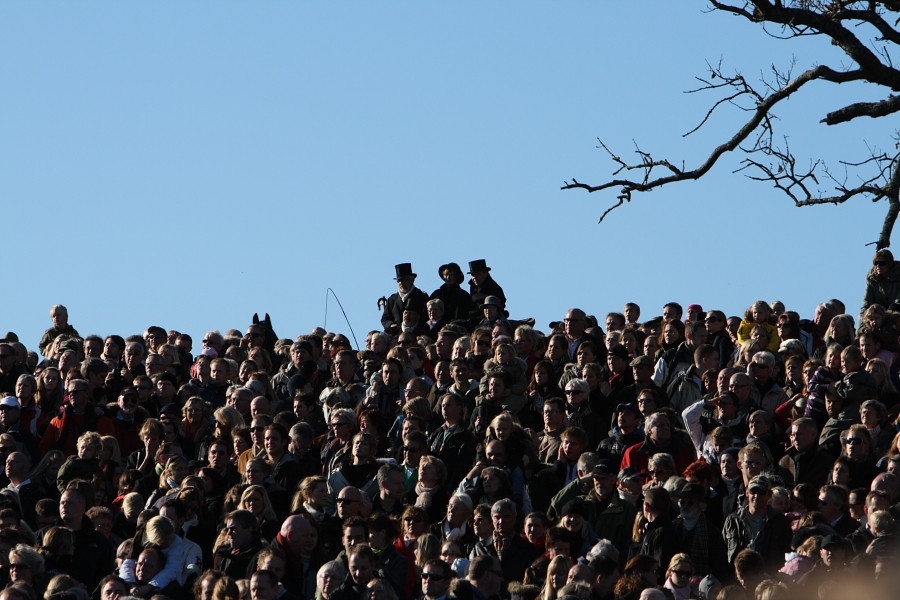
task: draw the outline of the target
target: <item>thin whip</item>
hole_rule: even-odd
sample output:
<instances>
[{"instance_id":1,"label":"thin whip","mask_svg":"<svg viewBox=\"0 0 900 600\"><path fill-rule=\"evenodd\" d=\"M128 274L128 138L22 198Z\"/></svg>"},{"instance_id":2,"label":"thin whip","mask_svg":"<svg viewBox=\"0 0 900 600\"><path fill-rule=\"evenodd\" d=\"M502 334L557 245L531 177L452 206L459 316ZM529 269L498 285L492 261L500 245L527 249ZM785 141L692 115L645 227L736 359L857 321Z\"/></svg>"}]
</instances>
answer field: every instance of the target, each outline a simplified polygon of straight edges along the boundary
<instances>
[{"instance_id":1,"label":"thin whip","mask_svg":"<svg viewBox=\"0 0 900 600\"><path fill-rule=\"evenodd\" d=\"M328 302L328 293L330 292L337 302L354 339L354 343L358 349L359 347L358 341L344 309L337 295L331 288L326 288L325 311L325 322L324 326L327 331Z\"/></svg>"}]
</instances>

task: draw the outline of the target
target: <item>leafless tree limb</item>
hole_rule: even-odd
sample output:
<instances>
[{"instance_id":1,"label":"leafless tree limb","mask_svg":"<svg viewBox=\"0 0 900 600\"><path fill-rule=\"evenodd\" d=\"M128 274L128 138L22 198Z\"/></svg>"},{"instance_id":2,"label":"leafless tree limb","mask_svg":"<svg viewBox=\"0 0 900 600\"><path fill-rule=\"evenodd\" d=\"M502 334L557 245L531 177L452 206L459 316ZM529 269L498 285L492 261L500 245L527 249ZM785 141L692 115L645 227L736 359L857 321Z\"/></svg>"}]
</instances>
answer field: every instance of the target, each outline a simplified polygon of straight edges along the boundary
<instances>
[{"instance_id":1,"label":"leafless tree limb","mask_svg":"<svg viewBox=\"0 0 900 600\"><path fill-rule=\"evenodd\" d=\"M900 151L893 153L871 151L869 156L859 161L840 161L845 174L838 178L821 159L810 159L802 168L785 138L780 146L775 143L774 110L782 101L800 92L808 83L816 81L834 84L865 82L882 87L889 93L881 101L852 103L828 113L820 121L827 125L847 123L861 117L880 118L900 111L900 71L893 67L892 54L900 44L900 0L708 0L712 12L725 12L763 26L768 34L784 39L808 36L825 36L855 64L850 68L835 69L826 65L816 65L793 77L794 60L786 70L771 66L771 75L758 90L739 72L728 74L723 72L721 61L715 66L708 64L708 76L696 78L701 85L687 93L711 92L720 94L697 125L683 135L691 135L708 124L712 116L724 106L732 106L750 115L730 137L710 151L694 168L678 167L667 157L657 157L635 145L636 160L632 162L623 159L601 140L600 145L617 166L611 180L594 185L573 179L564 183L562 189L582 189L592 193L618 187L617 202L602 212L601 222L614 210L632 201L635 192L646 192L680 181L696 180L707 174L724 155L738 150L746 155L736 170L755 181L769 183L799 206L843 203L857 197L866 197L874 201L887 200L888 209L877 244L880 248L889 245L891 232L900 212ZM781 27L782 35L773 34L766 26ZM829 194L820 189L825 181L834 189ZM631 172L641 173L639 177L628 177Z\"/></svg>"}]
</instances>

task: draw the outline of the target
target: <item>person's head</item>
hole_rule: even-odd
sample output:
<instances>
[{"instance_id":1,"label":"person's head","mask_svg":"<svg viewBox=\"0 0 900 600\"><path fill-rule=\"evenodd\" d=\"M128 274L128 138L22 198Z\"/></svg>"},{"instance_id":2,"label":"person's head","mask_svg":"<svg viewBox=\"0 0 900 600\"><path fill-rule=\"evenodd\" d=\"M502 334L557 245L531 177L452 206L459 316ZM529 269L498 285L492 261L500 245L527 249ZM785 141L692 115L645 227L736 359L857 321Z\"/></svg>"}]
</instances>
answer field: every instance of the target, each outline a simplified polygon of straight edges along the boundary
<instances>
[{"instance_id":1,"label":"person's head","mask_svg":"<svg viewBox=\"0 0 900 600\"><path fill-rule=\"evenodd\" d=\"M353 581L358 586L365 586L372 578L375 572L376 561L374 553L370 546L366 544L358 544L347 551L349 574Z\"/></svg>"},{"instance_id":2,"label":"person's head","mask_svg":"<svg viewBox=\"0 0 900 600\"><path fill-rule=\"evenodd\" d=\"M572 308L567 313L563 322L565 332L568 337L573 340L577 340L584 332L587 322L586 315L583 310L576 308Z\"/></svg>"},{"instance_id":3,"label":"person's head","mask_svg":"<svg viewBox=\"0 0 900 600\"><path fill-rule=\"evenodd\" d=\"M341 537L345 552L349 552L350 548L358 544L367 543L369 534L368 527L366 520L358 516L354 516L346 519L341 523L342 539Z\"/></svg>"},{"instance_id":4,"label":"person's head","mask_svg":"<svg viewBox=\"0 0 900 600\"><path fill-rule=\"evenodd\" d=\"M462 493L457 493L449 498L447 509L447 513L446 517L449 524L453 527L458 527L467 521L472 514L474 508L472 499L468 494Z\"/></svg>"},{"instance_id":5,"label":"person's head","mask_svg":"<svg viewBox=\"0 0 900 600\"><path fill-rule=\"evenodd\" d=\"M100 600L118 600L130 595L130 586L126 581L115 575L108 575L101 581L100 588ZM210 600L197 595L197 600Z\"/></svg>"},{"instance_id":6,"label":"person's head","mask_svg":"<svg viewBox=\"0 0 900 600\"><path fill-rule=\"evenodd\" d=\"M424 509L414 506L408 506L403 512L401 518L402 533L405 539L416 539L421 535L426 532L428 521L427 514Z\"/></svg>"},{"instance_id":7,"label":"person's head","mask_svg":"<svg viewBox=\"0 0 900 600\"><path fill-rule=\"evenodd\" d=\"M250 579L250 596L251 600L273 600L277 598L278 590L278 579L272 571L263 569L253 573Z\"/></svg>"},{"instance_id":8,"label":"person's head","mask_svg":"<svg viewBox=\"0 0 900 600\"><path fill-rule=\"evenodd\" d=\"M649 438L658 444L667 444L671 439L672 434L671 423L667 415L661 412L656 412L646 417L645 422L645 430Z\"/></svg>"},{"instance_id":9,"label":"person's head","mask_svg":"<svg viewBox=\"0 0 900 600\"><path fill-rule=\"evenodd\" d=\"M322 565L317 572L316 583L317 581L317 592L321 594L324 598L329 598L341 585L347 577L347 571L343 563L339 560L332 560Z\"/></svg>"},{"instance_id":10,"label":"person's head","mask_svg":"<svg viewBox=\"0 0 900 600\"><path fill-rule=\"evenodd\" d=\"M500 563L497 557L490 555L482 555L474 558L468 565L467 578L487 599L496 595L501 591L504 577ZM562 561L569 560L562 557L561 561L557 561L555 568L553 559L548 567L548 579L558 571L562 570L562 581L565 582L565 577L568 566L564 568L560 566Z\"/></svg>"},{"instance_id":11,"label":"person's head","mask_svg":"<svg viewBox=\"0 0 900 600\"><path fill-rule=\"evenodd\" d=\"M748 508L751 514L757 516L765 514L772 495L772 485L770 479L763 475L759 475L752 478L749 482L747 486Z\"/></svg>"},{"instance_id":12,"label":"person's head","mask_svg":"<svg viewBox=\"0 0 900 600\"><path fill-rule=\"evenodd\" d=\"M842 516L847 512L849 501L849 493L846 487L838 485L826 485L819 488L818 505L818 510L825 518L829 522L833 522Z\"/></svg>"},{"instance_id":13,"label":"person's head","mask_svg":"<svg viewBox=\"0 0 900 600\"><path fill-rule=\"evenodd\" d=\"M251 511L239 509L228 514L225 519L225 525L224 530L232 548L235 549L245 549L251 545L253 540L258 532L258 521Z\"/></svg>"},{"instance_id":14,"label":"person's head","mask_svg":"<svg viewBox=\"0 0 900 600\"><path fill-rule=\"evenodd\" d=\"M282 524L280 531L280 535L286 542L291 551L302 556L311 556L318 543L318 531L316 526L308 515L303 513L289 516Z\"/></svg>"},{"instance_id":15,"label":"person's head","mask_svg":"<svg viewBox=\"0 0 900 600\"><path fill-rule=\"evenodd\" d=\"M135 576L139 584L146 584L162 571L165 565L166 560L166 556L158 546L150 545L152 546L145 547L138 557L135 567Z\"/></svg>"},{"instance_id":16,"label":"person's head","mask_svg":"<svg viewBox=\"0 0 900 600\"><path fill-rule=\"evenodd\" d=\"M13 583L24 583L29 585L42 580L45 574L45 560L43 555L29 545L19 543L9 553L9 571L10 577Z\"/></svg>"},{"instance_id":17,"label":"person's head","mask_svg":"<svg viewBox=\"0 0 900 600\"><path fill-rule=\"evenodd\" d=\"M791 423L790 436L791 446L799 452L805 452L813 448L817 445L818 435L818 428L816 422L810 418L805 417L795 420Z\"/></svg>"},{"instance_id":18,"label":"person's head","mask_svg":"<svg viewBox=\"0 0 900 600\"><path fill-rule=\"evenodd\" d=\"M841 436L843 444L843 450L842 454L855 462L868 458L872 452L872 439L869 431L864 424L857 423L850 426Z\"/></svg>"},{"instance_id":19,"label":"person's head","mask_svg":"<svg viewBox=\"0 0 900 600\"><path fill-rule=\"evenodd\" d=\"M756 586L765 576L765 570L766 566L762 555L753 550L746 548L738 553L734 561L735 573L738 581L745 590L751 591L755 590Z\"/></svg>"},{"instance_id":20,"label":"person's head","mask_svg":"<svg viewBox=\"0 0 900 600\"><path fill-rule=\"evenodd\" d=\"M87 502L83 493L76 489L72 488L67 488L62 494L59 503L59 511L61 520L68 526L72 526L76 529L80 528L81 521L87 509Z\"/></svg>"},{"instance_id":21,"label":"person's head","mask_svg":"<svg viewBox=\"0 0 900 600\"><path fill-rule=\"evenodd\" d=\"M672 557L666 571L666 577L676 588L682 588L689 585L694 574L694 565L690 555L683 553L679 553Z\"/></svg>"},{"instance_id":22,"label":"person's head","mask_svg":"<svg viewBox=\"0 0 900 600\"><path fill-rule=\"evenodd\" d=\"M431 455L427 455L422 457L419 463L419 480L429 487L436 485L442 486L446 481L448 473L445 463L440 459Z\"/></svg>"},{"instance_id":23,"label":"person's head","mask_svg":"<svg viewBox=\"0 0 900 600\"><path fill-rule=\"evenodd\" d=\"M336 500L337 502L337 510L338 516L342 519L352 516L362 516L364 510L363 499L363 495L359 488L348 486L342 488L338 493Z\"/></svg>"},{"instance_id":24,"label":"person's head","mask_svg":"<svg viewBox=\"0 0 900 600\"><path fill-rule=\"evenodd\" d=\"M426 562L422 570L421 576L422 582L422 593L428 600L439 598L448 594L452 577L452 570L446 562L440 559L433 559Z\"/></svg>"},{"instance_id":25,"label":"person's head","mask_svg":"<svg viewBox=\"0 0 900 600\"><path fill-rule=\"evenodd\" d=\"M515 529L515 524L518 511L514 502L509 499L501 499L494 503L491 508L491 516L495 532L499 536L504 538L513 536Z\"/></svg>"},{"instance_id":26,"label":"person's head","mask_svg":"<svg viewBox=\"0 0 900 600\"><path fill-rule=\"evenodd\" d=\"M757 442L752 442L741 448L739 455L739 466L746 481L762 473L772 463L772 459L770 451L764 444Z\"/></svg>"}]
</instances>

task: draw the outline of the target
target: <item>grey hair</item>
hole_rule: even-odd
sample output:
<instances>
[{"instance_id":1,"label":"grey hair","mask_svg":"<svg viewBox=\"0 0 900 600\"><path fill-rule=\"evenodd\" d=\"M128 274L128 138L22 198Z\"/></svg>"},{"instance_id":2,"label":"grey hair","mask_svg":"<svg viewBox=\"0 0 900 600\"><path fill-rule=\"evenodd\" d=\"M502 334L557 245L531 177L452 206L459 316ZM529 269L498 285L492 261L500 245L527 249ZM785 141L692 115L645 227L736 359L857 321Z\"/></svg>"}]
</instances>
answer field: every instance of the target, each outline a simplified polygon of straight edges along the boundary
<instances>
[{"instance_id":1,"label":"grey hair","mask_svg":"<svg viewBox=\"0 0 900 600\"><path fill-rule=\"evenodd\" d=\"M491 510L492 515L498 514L506 510L510 511L517 516L518 510L516 505L514 501L508 498L504 498L497 501L492 505Z\"/></svg>"}]
</instances>

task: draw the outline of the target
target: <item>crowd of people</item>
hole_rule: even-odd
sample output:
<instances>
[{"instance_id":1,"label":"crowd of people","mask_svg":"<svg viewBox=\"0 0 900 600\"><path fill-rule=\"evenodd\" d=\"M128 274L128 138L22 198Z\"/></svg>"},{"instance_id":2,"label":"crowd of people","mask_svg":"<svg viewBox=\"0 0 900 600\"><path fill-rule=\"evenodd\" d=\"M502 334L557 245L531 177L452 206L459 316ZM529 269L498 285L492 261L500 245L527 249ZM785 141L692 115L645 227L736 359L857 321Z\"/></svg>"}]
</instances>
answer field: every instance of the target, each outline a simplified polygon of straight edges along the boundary
<instances>
[{"instance_id":1,"label":"crowd of people","mask_svg":"<svg viewBox=\"0 0 900 600\"><path fill-rule=\"evenodd\" d=\"M850 598L853 593L894 599L900 591L900 433L900 311L900 268L888 251L878 251L858 321L838 299L822 302L808 320L780 302L754 301L741 316L670 301L648 320L636 302L598 318L574 307L541 331L531 319L510 318L504 293L484 259L470 262L468 290L461 266L451 262L438 268L444 285L429 294L419 289L410 263L395 266L397 291L381 299L383 330L369 332L363 348L354 348L345 335L320 329L288 338L279 337L269 315L254 315L245 330L208 331L198 345L185 333L150 325L141 335L79 335L62 304L51 308L52 325L32 350L10 331L0 343L0 453L5 463L0 490L0 600L166 598L294 600L704 599Z\"/></svg>"}]
</instances>

